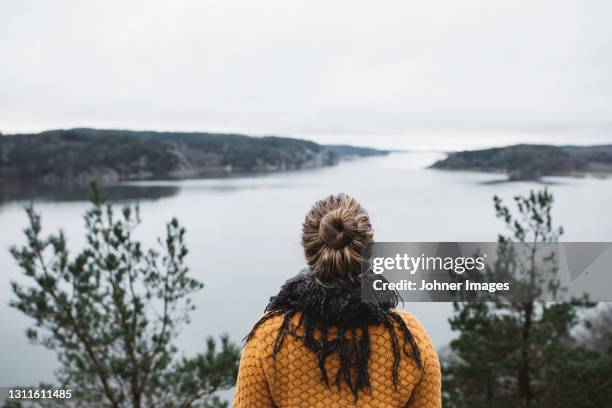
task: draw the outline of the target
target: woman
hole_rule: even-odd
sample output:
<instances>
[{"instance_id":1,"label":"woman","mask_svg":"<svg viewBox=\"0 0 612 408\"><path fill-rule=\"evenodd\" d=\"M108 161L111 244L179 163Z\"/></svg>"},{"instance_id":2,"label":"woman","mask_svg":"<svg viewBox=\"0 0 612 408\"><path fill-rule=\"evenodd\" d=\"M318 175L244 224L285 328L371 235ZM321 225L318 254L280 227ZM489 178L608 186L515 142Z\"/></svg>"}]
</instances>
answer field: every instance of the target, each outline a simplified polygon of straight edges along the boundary
<instances>
[{"instance_id":1,"label":"woman","mask_svg":"<svg viewBox=\"0 0 612 408\"><path fill-rule=\"evenodd\" d=\"M360 274L368 262L368 256L373 240L373 231L367 214L355 199L344 193L316 202L307 215L303 224L302 243L309 269L286 282L276 296L272 297L264 315L256 324L247 337L241 360L234 403L235 408L284 407L440 407L441 380L438 356L422 325L410 313L394 310L398 302L396 294L388 295L375 303L361 303Z\"/></svg>"}]
</instances>

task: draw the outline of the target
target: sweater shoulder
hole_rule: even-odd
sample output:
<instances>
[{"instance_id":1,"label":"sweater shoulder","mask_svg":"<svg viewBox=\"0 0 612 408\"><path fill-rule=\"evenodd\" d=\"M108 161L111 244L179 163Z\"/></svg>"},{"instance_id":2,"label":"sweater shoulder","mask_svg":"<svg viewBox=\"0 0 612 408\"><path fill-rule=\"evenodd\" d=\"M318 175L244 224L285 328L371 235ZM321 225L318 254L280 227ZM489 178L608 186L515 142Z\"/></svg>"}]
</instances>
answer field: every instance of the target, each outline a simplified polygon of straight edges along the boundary
<instances>
[{"instance_id":1,"label":"sweater shoulder","mask_svg":"<svg viewBox=\"0 0 612 408\"><path fill-rule=\"evenodd\" d=\"M401 310L394 310L402 319L406 324L416 341L424 366L439 372L440 370L440 364L437 352L423 324L410 312Z\"/></svg>"},{"instance_id":2,"label":"sweater shoulder","mask_svg":"<svg viewBox=\"0 0 612 408\"><path fill-rule=\"evenodd\" d=\"M403 310L394 309L393 312L400 316L406 324L414 333L412 334L423 334L427 335L427 331L421 322L411 313L407 311Z\"/></svg>"},{"instance_id":3,"label":"sweater shoulder","mask_svg":"<svg viewBox=\"0 0 612 408\"><path fill-rule=\"evenodd\" d=\"M254 342L261 346L274 342L280 328L284 319L284 315L280 315L278 316L274 316L267 319L257 326L254 330L248 343Z\"/></svg>"}]
</instances>

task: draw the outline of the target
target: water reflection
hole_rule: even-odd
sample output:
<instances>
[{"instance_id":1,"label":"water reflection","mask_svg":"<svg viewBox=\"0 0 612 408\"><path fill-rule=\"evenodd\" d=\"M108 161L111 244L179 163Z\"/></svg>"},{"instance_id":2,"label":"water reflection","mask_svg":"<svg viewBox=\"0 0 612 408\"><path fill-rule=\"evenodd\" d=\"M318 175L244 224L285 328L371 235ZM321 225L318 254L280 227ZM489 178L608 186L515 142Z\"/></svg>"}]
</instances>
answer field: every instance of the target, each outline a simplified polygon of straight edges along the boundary
<instances>
[{"instance_id":1,"label":"water reflection","mask_svg":"<svg viewBox=\"0 0 612 408\"><path fill-rule=\"evenodd\" d=\"M64 185L51 185L32 183L9 183L7 184L0 184L0 206L10 203L29 202L64 202L87 201L90 196L90 190L88 186ZM171 197L179 193L181 187L175 183L166 185L136 185L120 184L104 186L102 189L106 198L113 201L132 200L156 200Z\"/></svg>"}]
</instances>

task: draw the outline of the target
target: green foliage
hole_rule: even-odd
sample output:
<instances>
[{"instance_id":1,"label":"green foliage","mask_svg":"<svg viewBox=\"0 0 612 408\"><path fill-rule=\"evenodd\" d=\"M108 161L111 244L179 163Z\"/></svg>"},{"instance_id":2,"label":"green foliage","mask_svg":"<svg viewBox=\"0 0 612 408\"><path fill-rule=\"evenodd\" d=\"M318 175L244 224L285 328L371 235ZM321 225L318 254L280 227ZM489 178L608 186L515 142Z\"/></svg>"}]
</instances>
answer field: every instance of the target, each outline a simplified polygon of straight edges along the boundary
<instances>
[{"instance_id":1,"label":"green foliage","mask_svg":"<svg viewBox=\"0 0 612 408\"><path fill-rule=\"evenodd\" d=\"M165 237L158 240L159 249L145 249L133 234L141 221L138 206L127 206L118 214L100 195L94 185L91 209L85 213L86 245L77 255L71 257L63 231L43 238L40 216L30 207L27 211L30 223L25 232L27 243L22 247L11 247L12 254L31 284L11 283L15 298L10 304L34 320L35 326L27 330L27 337L32 341L55 351L61 364L57 377L60 385L74 388L79 400L88 406L134 407L223 406L213 395L216 391L233 387L238 368L239 350L224 336L219 343L209 337L202 352L190 358L178 358L175 340L180 331L189 321L189 314L195 309L190 297L204 286L190 275L184 261L188 252L185 242L185 230L174 218L167 224Z\"/></svg>"},{"instance_id":2,"label":"green foliage","mask_svg":"<svg viewBox=\"0 0 612 408\"><path fill-rule=\"evenodd\" d=\"M540 250L536 243L557 241L564 230L553 226L551 214L554 197L547 191L531 192L527 197L515 197L516 211L511 211L498 196L494 198L496 216L503 221L510 232L509 236L499 235L500 251L505 251L516 241L531 244L534 255L527 264L519 264L507 256L512 252L499 254L502 261L495 264L495 273L505 277L509 266L519 269L516 281L528 295L524 301L499 300L487 303L454 303L455 314L450 320L451 328L459 334L451 343L451 355L443 364L443 387L445 406L450 407L595 407L612 406L612 356L609 349L605 352L584 348L573 335L580 321L580 310L593 305L582 300L565 303L536 302L537 292L534 288L545 285L556 290L562 290L558 285L556 261L553 257L544 257L545 262L537 263L535 252Z\"/></svg>"}]
</instances>

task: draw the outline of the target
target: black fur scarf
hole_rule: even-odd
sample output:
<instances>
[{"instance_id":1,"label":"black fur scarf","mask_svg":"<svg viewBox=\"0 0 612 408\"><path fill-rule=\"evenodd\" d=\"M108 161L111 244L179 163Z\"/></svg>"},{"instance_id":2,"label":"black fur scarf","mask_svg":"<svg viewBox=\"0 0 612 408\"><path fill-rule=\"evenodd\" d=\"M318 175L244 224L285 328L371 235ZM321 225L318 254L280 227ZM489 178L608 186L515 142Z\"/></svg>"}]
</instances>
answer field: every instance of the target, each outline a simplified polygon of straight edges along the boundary
<instances>
[{"instance_id":1,"label":"black fur scarf","mask_svg":"<svg viewBox=\"0 0 612 408\"><path fill-rule=\"evenodd\" d=\"M317 280L310 271L306 271L285 282L276 296L271 297L264 315L255 325L245 339L246 343L251 339L260 325L274 316L284 316L275 341L272 356L275 364L277 355L286 336L290 335L299 340L307 347L316 353L322 381L329 387L331 374L335 385L339 387L343 379L357 400L359 390L370 391L368 365L370 354L370 346L368 326L381 325L388 330L391 340L390 346L394 357L392 372L393 383L397 385L399 364L402 353L414 359L418 366L422 368L419 350L409 329L401 317L393 309L398 305L399 297L395 292L381 291L378 300L371 302L361 302L361 286L359 282L344 282L324 283ZM340 366L336 373L327 373L325 360L333 353L338 353L340 358ZM328 336L329 327L335 327L336 337ZM297 325L292 323L292 319L299 312L300 316Z\"/></svg>"}]
</instances>

